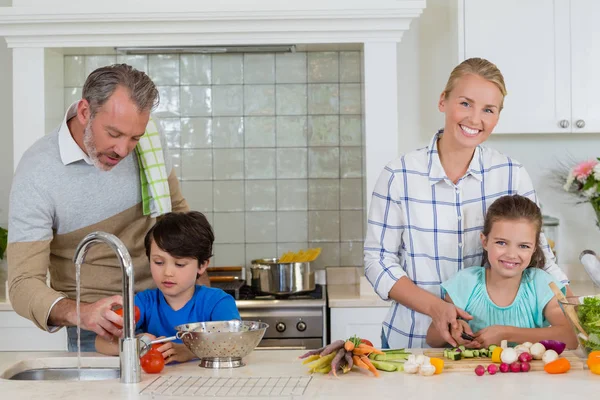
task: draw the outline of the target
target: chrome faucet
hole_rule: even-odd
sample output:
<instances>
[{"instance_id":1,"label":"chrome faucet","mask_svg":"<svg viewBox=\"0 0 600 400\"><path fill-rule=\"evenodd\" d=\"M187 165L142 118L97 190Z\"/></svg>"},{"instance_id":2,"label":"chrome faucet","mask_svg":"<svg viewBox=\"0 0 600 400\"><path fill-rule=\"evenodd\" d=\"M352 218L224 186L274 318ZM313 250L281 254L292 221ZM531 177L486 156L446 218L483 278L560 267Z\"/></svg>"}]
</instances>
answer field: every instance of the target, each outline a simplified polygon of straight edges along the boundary
<instances>
[{"instance_id":1,"label":"chrome faucet","mask_svg":"<svg viewBox=\"0 0 600 400\"><path fill-rule=\"evenodd\" d=\"M80 268L86 256L88 249L93 245L97 243L107 243L116 254L120 262L123 275L122 298L123 296L123 327L124 337L119 340L119 347L121 383L137 383L141 381L141 370L139 358L139 340L135 337L134 304L134 272L131 257L127 249L120 239L109 233L97 231L86 235L79 244L75 252L74 259L77 268Z\"/></svg>"}]
</instances>

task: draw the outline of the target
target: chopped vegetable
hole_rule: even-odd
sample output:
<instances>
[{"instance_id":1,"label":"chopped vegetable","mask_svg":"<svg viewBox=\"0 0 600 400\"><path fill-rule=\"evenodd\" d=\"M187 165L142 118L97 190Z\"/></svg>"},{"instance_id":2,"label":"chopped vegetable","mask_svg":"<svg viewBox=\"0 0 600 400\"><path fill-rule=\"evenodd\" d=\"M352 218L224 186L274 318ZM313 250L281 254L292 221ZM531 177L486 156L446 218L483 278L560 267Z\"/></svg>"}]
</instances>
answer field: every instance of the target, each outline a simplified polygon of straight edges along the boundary
<instances>
[{"instance_id":1,"label":"chopped vegetable","mask_svg":"<svg viewBox=\"0 0 600 400\"><path fill-rule=\"evenodd\" d=\"M544 345L540 343L536 343L531 346L530 351L531 354L535 360L541 360L546 350L546 349Z\"/></svg>"},{"instance_id":2,"label":"chopped vegetable","mask_svg":"<svg viewBox=\"0 0 600 400\"><path fill-rule=\"evenodd\" d=\"M496 347L492 352L491 360L495 363L499 363L502 362L501 357L503 350L501 347Z\"/></svg>"},{"instance_id":3,"label":"chopped vegetable","mask_svg":"<svg viewBox=\"0 0 600 400\"><path fill-rule=\"evenodd\" d=\"M393 363L382 361L371 360L371 363L379 370L390 372L396 371L398 367Z\"/></svg>"},{"instance_id":4,"label":"chopped vegetable","mask_svg":"<svg viewBox=\"0 0 600 400\"><path fill-rule=\"evenodd\" d=\"M562 342L554 340L543 340L538 343L540 343L544 346L546 350L553 350L559 355L565 350L566 346L566 344Z\"/></svg>"},{"instance_id":5,"label":"chopped vegetable","mask_svg":"<svg viewBox=\"0 0 600 400\"><path fill-rule=\"evenodd\" d=\"M552 350L546 350L543 355L542 358L542 362L543 360L544 364L547 364L556 360L560 357L559 356L556 351Z\"/></svg>"},{"instance_id":6,"label":"chopped vegetable","mask_svg":"<svg viewBox=\"0 0 600 400\"><path fill-rule=\"evenodd\" d=\"M444 366L444 361L443 359L431 357L429 361L435 368L435 374L439 374L443 372Z\"/></svg>"},{"instance_id":7,"label":"chopped vegetable","mask_svg":"<svg viewBox=\"0 0 600 400\"><path fill-rule=\"evenodd\" d=\"M569 370L571 366L569 361L565 358L560 358L557 360L553 361L549 363L544 366L544 370L548 373L553 374L558 374L565 373Z\"/></svg>"},{"instance_id":8,"label":"chopped vegetable","mask_svg":"<svg viewBox=\"0 0 600 400\"><path fill-rule=\"evenodd\" d=\"M517 361L518 357L517 353L514 348L505 348L500 355L500 357L501 361L505 363L510 364L516 361Z\"/></svg>"},{"instance_id":9,"label":"chopped vegetable","mask_svg":"<svg viewBox=\"0 0 600 400\"><path fill-rule=\"evenodd\" d=\"M600 350L600 298L594 297L584 297L582 305L578 307L578 316L580 321L588 336L588 337L584 339L580 337L580 340L585 348L593 351Z\"/></svg>"}]
</instances>

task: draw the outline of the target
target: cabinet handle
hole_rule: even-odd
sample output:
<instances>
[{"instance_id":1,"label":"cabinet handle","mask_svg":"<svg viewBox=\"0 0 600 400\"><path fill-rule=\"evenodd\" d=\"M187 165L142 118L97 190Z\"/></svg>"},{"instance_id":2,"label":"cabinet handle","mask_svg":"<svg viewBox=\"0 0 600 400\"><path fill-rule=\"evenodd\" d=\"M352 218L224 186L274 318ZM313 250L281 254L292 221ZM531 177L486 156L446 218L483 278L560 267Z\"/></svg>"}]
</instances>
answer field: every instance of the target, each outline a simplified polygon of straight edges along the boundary
<instances>
[{"instance_id":1,"label":"cabinet handle","mask_svg":"<svg viewBox=\"0 0 600 400\"><path fill-rule=\"evenodd\" d=\"M585 126L585 121L580 119L576 121L576 127L579 128L584 128Z\"/></svg>"},{"instance_id":2,"label":"cabinet handle","mask_svg":"<svg viewBox=\"0 0 600 400\"><path fill-rule=\"evenodd\" d=\"M564 119L560 121L559 122L559 127L564 128L568 128L569 126L569 121L565 119Z\"/></svg>"}]
</instances>

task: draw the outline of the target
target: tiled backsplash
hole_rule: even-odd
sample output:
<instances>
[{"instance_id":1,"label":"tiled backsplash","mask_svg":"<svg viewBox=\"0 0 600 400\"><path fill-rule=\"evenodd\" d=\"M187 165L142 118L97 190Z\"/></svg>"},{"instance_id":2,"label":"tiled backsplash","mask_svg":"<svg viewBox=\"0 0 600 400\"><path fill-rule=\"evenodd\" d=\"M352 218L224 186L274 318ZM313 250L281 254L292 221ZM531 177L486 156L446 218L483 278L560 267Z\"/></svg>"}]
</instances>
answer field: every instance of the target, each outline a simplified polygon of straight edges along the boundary
<instances>
[{"instance_id":1,"label":"tiled backsplash","mask_svg":"<svg viewBox=\"0 0 600 400\"><path fill-rule=\"evenodd\" d=\"M156 112L167 135L169 147L184 194L192 209L204 212L213 225L216 237L213 265L249 265L251 259L278 256L287 251L310 247L322 247L322 253L315 263L316 267L343 265L362 265L364 191L361 80L361 54L357 51L330 51L268 54L204 54L65 56L65 107L79 99L86 76L97 67L122 61L148 73L159 88L161 100Z\"/></svg>"}]
</instances>

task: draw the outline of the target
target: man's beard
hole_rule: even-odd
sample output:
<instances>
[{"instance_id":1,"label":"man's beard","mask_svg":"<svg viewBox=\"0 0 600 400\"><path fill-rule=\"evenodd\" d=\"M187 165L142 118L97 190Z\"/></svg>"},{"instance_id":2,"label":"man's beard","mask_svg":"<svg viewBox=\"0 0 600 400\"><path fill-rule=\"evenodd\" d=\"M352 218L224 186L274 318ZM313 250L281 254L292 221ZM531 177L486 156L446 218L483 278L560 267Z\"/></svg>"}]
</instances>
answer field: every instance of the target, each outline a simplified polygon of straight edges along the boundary
<instances>
[{"instance_id":1,"label":"man's beard","mask_svg":"<svg viewBox=\"0 0 600 400\"><path fill-rule=\"evenodd\" d=\"M87 153L94 166L102 170L106 171L110 171L115 165L107 165L102 163L99 158L101 154L97 150L93 132L91 126L92 122L92 118L90 118L84 130L83 143ZM115 154L110 156L114 158L119 158L119 156Z\"/></svg>"}]
</instances>

